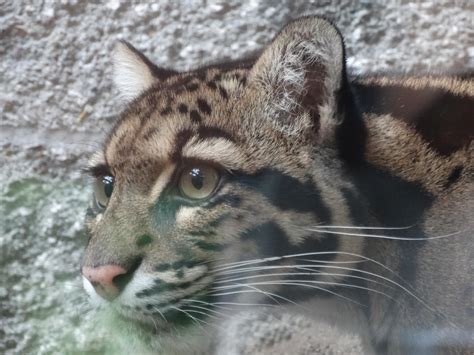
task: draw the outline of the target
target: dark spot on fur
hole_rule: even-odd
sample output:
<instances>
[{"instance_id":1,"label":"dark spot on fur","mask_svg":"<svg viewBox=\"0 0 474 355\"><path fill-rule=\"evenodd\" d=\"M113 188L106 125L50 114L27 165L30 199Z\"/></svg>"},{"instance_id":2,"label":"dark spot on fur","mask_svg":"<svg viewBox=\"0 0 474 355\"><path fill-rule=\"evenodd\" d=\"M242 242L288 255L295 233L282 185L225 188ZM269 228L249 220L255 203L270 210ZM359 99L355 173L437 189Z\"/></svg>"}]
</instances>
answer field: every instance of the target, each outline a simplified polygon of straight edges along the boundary
<instances>
[{"instance_id":1,"label":"dark spot on fur","mask_svg":"<svg viewBox=\"0 0 474 355\"><path fill-rule=\"evenodd\" d=\"M162 110L160 111L160 115L167 115L171 113L172 113L172 108L168 106L169 107L166 107Z\"/></svg>"},{"instance_id":2,"label":"dark spot on fur","mask_svg":"<svg viewBox=\"0 0 474 355\"><path fill-rule=\"evenodd\" d=\"M180 156L181 156L181 152L184 146L191 138L193 134L192 130L186 129L181 131L176 135L174 145L175 149L172 155L173 160L179 160Z\"/></svg>"},{"instance_id":3,"label":"dark spot on fur","mask_svg":"<svg viewBox=\"0 0 474 355\"><path fill-rule=\"evenodd\" d=\"M178 107L178 111L183 114L186 114L188 112L188 108L187 105L186 105L182 103L182 105L181 103Z\"/></svg>"},{"instance_id":4,"label":"dark spot on fur","mask_svg":"<svg viewBox=\"0 0 474 355\"><path fill-rule=\"evenodd\" d=\"M137 292L136 295L139 298L146 297L159 294L163 292L167 292L177 290L183 290L188 288L202 279L208 275L205 274L200 276L193 280L188 282L178 283L171 283L158 279L154 280L154 286L144 290Z\"/></svg>"},{"instance_id":5,"label":"dark spot on fur","mask_svg":"<svg viewBox=\"0 0 474 355\"><path fill-rule=\"evenodd\" d=\"M209 222L208 221L208 226L212 228L215 228L219 226L220 224L229 219L233 217L232 216L230 213L226 213L221 216Z\"/></svg>"},{"instance_id":6,"label":"dark spot on fur","mask_svg":"<svg viewBox=\"0 0 474 355\"><path fill-rule=\"evenodd\" d=\"M212 230L205 230L201 229L199 230L193 230L186 233L192 236L200 236L211 237L216 235L216 232Z\"/></svg>"},{"instance_id":7,"label":"dark spot on fur","mask_svg":"<svg viewBox=\"0 0 474 355\"><path fill-rule=\"evenodd\" d=\"M196 77L200 80L204 81L206 78L206 71L204 70L202 70L196 73Z\"/></svg>"},{"instance_id":8,"label":"dark spot on fur","mask_svg":"<svg viewBox=\"0 0 474 355\"><path fill-rule=\"evenodd\" d=\"M206 100L202 99L203 98L198 98L197 101L198 107L200 111L204 114L208 115L211 114L211 109L209 105Z\"/></svg>"},{"instance_id":9,"label":"dark spot on fur","mask_svg":"<svg viewBox=\"0 0 474 355\"><path fill-rule=\"evenodd\" d=\"M191 92L196 91L199 87L200 86L196 83L192 83L190 84L189 84L186 86L187 90Z\"/></svg>"},{"instance_id":10,"label":"dark spot on fur","mask_svg":"<svg viewBox=\"0 0 474 355\"><path fill-rule=\"evenodd\" d=\"M153 240L151 236L147 235L143 235L137 238L136 245L139 247L141 247L149 244L152 243Z\"/></svg>"},{"instance_id":11,"label":"dark spot on fur","mask_svg":"<svg viewBox=\"0 0 474 355\"><path fill-rule=\"evenodd\" d=\"M219 92L223 99L224 98L226 101L228 98L228 94L226 90L221 86L219 86Z\"/></svg>"},{"instance_id":12,"label":"dark spot on fur","mask_svg":"<svg viewBox=\"0 0 474 355\"><path fill-rule=\"evenodd\" d=\"M146 140L148 140L152 137L159 131L158 128L154 127L150 129L143 135L143 138Z\"/></svg>"},{"instance_id":13,"label":"dark spot on fur","mask_svg":"<svg viewBox=\"0 0 474 355\"><path fill-rule=\"evenodd\" d=\"M195 110L191 110L190 114L190 118L193 123L198 123L202 121L202 118L199 113Z\"/></svg>"},{"instance_id":14,"label":"dark spot on fur","mask_svg":"<svg viewBox=\"0 0 474 355\"><path fill-rule=\"evenodd\" d=\"M206 84L210 89L215 90L217 89L217 85L212 81L207 82Z\"/></svg>"},{"instance_id":15,"label":"dark spot on fur","mask_svg":"<svg viewBox=\"0 0 474 355\"><path fill-rule=\"evenodd\" d=\"M454 168L449 176L446 185L445 183L445 188L448 188L458 181L461 176L463 169L463 167L462 166L458 166Z\"/></svg>"},{"instance_id":16,"label":"dark spot on fur","mask_svg":"<svg viewBox=\"0 0 474 355\"><path fill-rule=\"evenodd\" d=\"M202 263L202 260L196 260L183 260L177 261L173 263L166 263L160 264L155 266L155 271L160 272L166 271L171 269L176 270L186 267L187 268L191 268L196 266L201 263Z\"/></svg>"},{"instance_id":17,"label":"dark spot on fur","mask_svg":"<svg viewBox=\"0 0 474 355\"><path fill-rule=\"evenodd\" d=\"M201 249L207 251L218 251L222 250L223 246L222 245L217 243L213 243L202 241L198 241L194 244L197 246Z\"/></svg>"}]
</instances>

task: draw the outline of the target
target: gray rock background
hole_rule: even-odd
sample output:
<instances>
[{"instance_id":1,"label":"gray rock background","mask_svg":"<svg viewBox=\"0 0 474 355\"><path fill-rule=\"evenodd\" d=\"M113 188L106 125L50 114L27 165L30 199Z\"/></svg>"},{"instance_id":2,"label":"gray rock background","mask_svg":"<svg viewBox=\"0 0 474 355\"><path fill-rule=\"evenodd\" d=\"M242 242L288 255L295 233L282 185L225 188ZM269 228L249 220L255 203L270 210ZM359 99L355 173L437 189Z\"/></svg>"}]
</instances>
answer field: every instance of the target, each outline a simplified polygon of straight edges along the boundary
<instances>
[{"instance_id":1,"label":"gray rock background","mask_svg":"<svg viewBox=\"0 0 474 355\"><path fill-rule=\"evenodd\" d=\"M333 19L346 37L349 70L358 73L383 71L420 72L461 71L474 68L474 1L290 1L164 1L148 2L109 0L100 3L75 0L47 1L0 1L0 182L1 186L0 205L0 353L24 354L75 353L101 353L107 350L105 329L95 327L94 312L89 310L80 283L78 268L85 239L82 235L82 218L89 195L88 181L79 174L79 168L89 153L100 146L101 140L122 107L110 76L110 54L117 39L127 39L160 65L183 70L220 59L237 58L266 44L288 20L306 14L321 14ZM309 321L283 317L273 321L274 327L268 327L264 321L250 333L236 331L246 342L234 343L235 354L290 350L294 353L348 354L361 352L357 339L350 336L340 336L333 330Z\"/></svg>"}]
</instances>

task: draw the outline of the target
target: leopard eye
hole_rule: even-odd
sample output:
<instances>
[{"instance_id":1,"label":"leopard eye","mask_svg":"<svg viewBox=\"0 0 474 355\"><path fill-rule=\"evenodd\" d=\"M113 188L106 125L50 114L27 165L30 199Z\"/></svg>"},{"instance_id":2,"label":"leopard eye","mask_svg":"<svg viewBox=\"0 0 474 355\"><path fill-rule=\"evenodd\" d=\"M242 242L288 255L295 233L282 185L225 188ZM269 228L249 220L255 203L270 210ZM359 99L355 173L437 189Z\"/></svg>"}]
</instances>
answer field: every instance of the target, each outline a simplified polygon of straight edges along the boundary
<instances>
[{"instance_id":1,"label":"leopard eye","mask_svg":"<svg viewBox=\"0 0 474 355\"><path fill-rule=\"evenodd\" d=\"M97 178L95 183L94 190L95 199L97 203L101 208L105 208L108 203L113 191L114 179L112 176L103 176Z\"/></svg>"},{"instance_id":2,"label":"leopard eye","mask_svg":"<svg viewBox=\"0 0 474 355\"><path fill-rule=\"evenodd\" d=\"M179 179L179 190L184 197L197 200L206 198L214 192L219 182L220 176L219 172L215 168L208 166L198 164L187 167L183 170Z\"/></svg>"}]
</instances>

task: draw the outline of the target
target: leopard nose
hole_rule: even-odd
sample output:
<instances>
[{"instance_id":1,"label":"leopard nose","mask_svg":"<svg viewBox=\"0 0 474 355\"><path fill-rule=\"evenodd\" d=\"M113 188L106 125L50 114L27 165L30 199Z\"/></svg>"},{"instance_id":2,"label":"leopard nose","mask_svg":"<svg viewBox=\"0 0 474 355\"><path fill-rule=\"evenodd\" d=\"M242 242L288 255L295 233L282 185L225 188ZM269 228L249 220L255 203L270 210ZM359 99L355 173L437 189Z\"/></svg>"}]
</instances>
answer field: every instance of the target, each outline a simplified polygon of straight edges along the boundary
<instances>
[{"instance_id":1,"label":"leopard nose","mask_svg":"<svg viewBox=\"0 0 474 355\"><path fill-rule=\"evenodd\" d=\"M98 295L107 300L111 301L115 299L125 287L127 282L123 282L128 274L127 270L122 267L115 265L104 265L96 267L82 267L82 275L91 283Z\"/></svg>"}]
</instances>

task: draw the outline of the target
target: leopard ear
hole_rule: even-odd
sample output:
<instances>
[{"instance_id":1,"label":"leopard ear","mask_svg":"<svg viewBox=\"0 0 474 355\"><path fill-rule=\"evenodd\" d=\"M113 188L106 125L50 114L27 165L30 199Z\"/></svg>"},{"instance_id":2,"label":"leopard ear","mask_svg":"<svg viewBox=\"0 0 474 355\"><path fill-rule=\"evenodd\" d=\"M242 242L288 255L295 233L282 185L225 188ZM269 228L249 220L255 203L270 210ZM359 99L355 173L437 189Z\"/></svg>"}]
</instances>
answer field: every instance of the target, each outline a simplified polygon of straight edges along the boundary
<instances>
[{"instance_id":1,"label":"leopard ear","mask_svg":"<svg viewBox=\"0 0 474 355\"><path fill-rule=\"evenodd\" d=\"M149 88L158 81L163 80L172 75L177 74L174 71L160 68L153 63L141 52L134 47L129 43L125 41L120 41L116 47L113 58L113 77L115 85L117 86L124 100L131 101Z\"/></svg>"},{"instance_id":2,"label":"leopard ear","mask_svg":"<svg viewBox=\"0 0 474 355\"><path fill-rule=\"evenodd\" d=\"M254 88L263 112L279 129L288 133L301 134L309 131L317 134L317 138L321 141L334 134L335 127L341 118L339 110L340 95L345 83L345 64L343 40L337 29L328 20L313 16L296 19L282 29L272 42L263 52L251 70L249 81Z\"/></svg>"}]
</instances>

